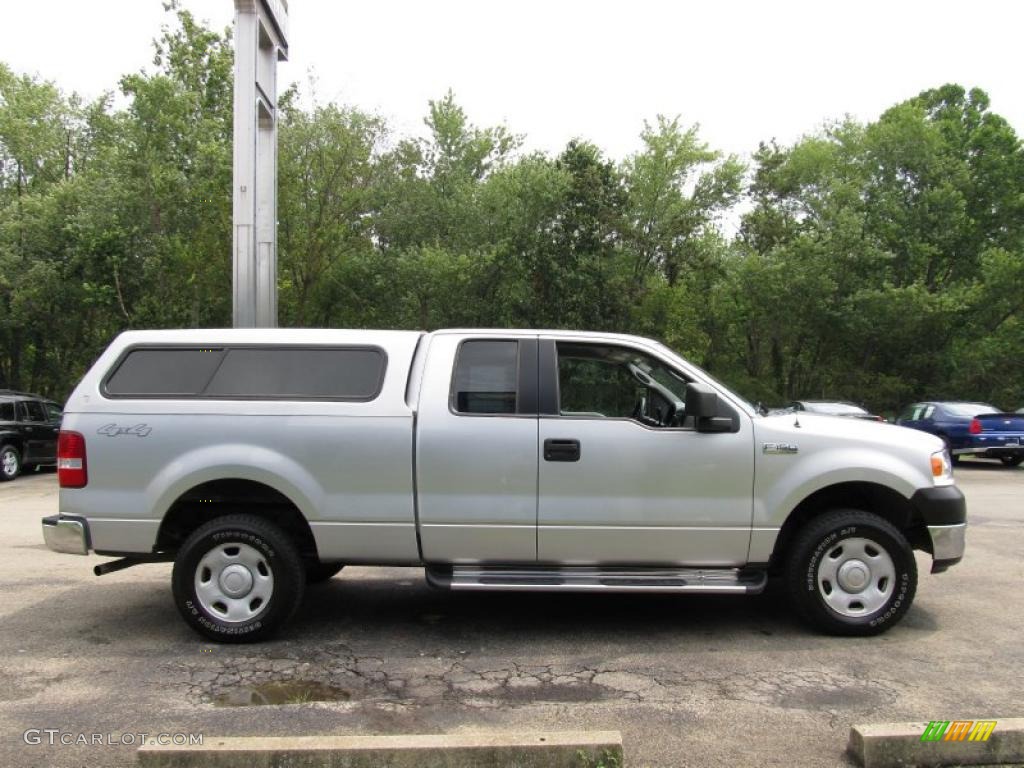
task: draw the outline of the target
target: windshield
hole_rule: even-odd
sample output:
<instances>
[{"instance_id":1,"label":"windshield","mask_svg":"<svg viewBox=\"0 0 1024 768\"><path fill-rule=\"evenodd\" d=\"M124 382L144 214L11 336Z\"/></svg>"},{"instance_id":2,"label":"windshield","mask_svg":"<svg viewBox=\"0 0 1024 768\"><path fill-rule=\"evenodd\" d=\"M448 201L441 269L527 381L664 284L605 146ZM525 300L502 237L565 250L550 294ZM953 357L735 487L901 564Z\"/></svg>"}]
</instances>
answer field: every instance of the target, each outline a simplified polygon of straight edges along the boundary
<instances>
[{"instance_id":1,"label":"windshield","mask_svg":"<svg viewBox=\"0 0 1024 768\"><path fill-rule=\"evenodd\" d=\"M991 405L980 403L948 403L941 406L948 412L956 416L972 418L977 415L983 413L1000 413L999 409Z\"/></svg>"},{"instance_id":2,"label":"windshield","mask_svg":"<svg viewBox=\"0 0 1024 768\"><path fill-rule=\"evenodd\" d=\"M829 415L866 414L866 410L853 404L838 402L805 402L804 405L807 411Z\"/></svg>"}]
</instances>

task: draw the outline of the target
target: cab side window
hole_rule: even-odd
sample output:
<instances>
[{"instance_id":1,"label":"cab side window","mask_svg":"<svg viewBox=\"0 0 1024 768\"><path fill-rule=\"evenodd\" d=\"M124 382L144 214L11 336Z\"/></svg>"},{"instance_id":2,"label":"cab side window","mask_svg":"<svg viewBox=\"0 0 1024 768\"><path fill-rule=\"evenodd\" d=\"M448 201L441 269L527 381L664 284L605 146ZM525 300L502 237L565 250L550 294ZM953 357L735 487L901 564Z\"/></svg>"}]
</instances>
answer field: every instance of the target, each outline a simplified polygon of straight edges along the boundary
<instances>
[{"instance_id":1,"label":"cab side window","mask_svg":"<svg viewBox=\"0 0 1024 768\"><path fill-rule=\"evenodd\" d=\"M0 421L7 422L12 422L16 421L14 402L0 402Z\"/></svg>"},{"instance_id":2,"label":"cab side window","mask_svg":"<svg viewBox=\"0 0 1024 768\"><path fill-rule=\"evenodd\" d=\"M638 400L644 396L644 386L633 377L625 367L616 362L594 358L575 358L559 355L559 368L560 415L580 415L622 418L630 417Z\"/></svg>"},{"instance_id":3,"label":"cab side window","mask_svg":"<svg viewBox=\"0 0 1024 768\"><path fill-rule=\"evenodd\" d=\"M659 361L639 351L625 347L588 343L558 342L556 346L558 359L559 411L561 416L589 418L628 418L650 427L678 427L684 425L686 381Z\"/></svg>"},{"instance_id":4,"label":"cab side window","mask_svg":"<svg viewBox=\"0 0 1024 768\"><path fill-rule=\"evenodd\" d=\"M458 352L452 390L452 409L458 413L469 414L511 415L516 413L518 397L517 389L519 342L512 340L467 340L461 345Z\"/></svg>"}]
</instances>

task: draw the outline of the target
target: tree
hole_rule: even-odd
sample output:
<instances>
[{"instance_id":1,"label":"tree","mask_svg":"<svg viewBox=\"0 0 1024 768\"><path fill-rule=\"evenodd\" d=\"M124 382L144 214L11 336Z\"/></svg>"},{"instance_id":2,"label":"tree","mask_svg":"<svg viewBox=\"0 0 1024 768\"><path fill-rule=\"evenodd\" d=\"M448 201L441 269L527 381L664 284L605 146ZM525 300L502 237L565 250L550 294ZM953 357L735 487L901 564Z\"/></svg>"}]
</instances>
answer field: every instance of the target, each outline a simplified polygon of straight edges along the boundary
<instances>
[{"instance_id":1,"label":"tree","mask_svg":"<svg viewBox=\"0 0 1024 768\"><path fill-rule=\"evenodd\" d=\"M1024 253L1020 203L1024 186L1021 144L1004 120L988 112L988 99L983 93L946 85L887 110L877 122L864 126L847 121L789 147L761 146L751 192L754 208L744 219L739 246L742 252L736 290L752 297L741 314L748 335L748 376L757 377L770 370L775 397L823 395L866 401L875 408L892 408L909 399L930 396L989 397L999 389L991 379L986 386L965 372L1004 356L1022 305L1005 293L1005 283L994 275L1016 280ZM976 345L1006 326L1001 343ZM766 293L754 289L783 274ZM970 366L964 366L960 356L970 349ZM785 307L787 318L779 323L778 307Z\"/></svg>"}]
</instances>

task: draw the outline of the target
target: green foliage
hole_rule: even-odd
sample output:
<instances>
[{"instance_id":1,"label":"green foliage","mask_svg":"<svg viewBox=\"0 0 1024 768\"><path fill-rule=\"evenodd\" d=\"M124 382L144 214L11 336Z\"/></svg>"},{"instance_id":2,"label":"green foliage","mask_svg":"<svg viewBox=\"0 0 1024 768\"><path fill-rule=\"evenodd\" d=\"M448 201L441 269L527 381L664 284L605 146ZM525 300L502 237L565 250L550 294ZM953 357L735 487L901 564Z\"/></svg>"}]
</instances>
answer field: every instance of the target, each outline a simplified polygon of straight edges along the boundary
<instances>
[{"instance_id":1,"label":"green foliage","mask_svg":"<svg viewBox=\"0 0 1024 768\"><path fill-rule=\"evenodd\" d=\"M621 763L617 755L610 750L605 749L597 758L592 758L582 749L577 751L576 758L579 768L621 768Z\"/></svg>"},{"instance_id":2,"label":"green foliage","mask_svg":"<svg viewBox=\"0 0 1024 768\"><path fill-rule=\"evenodd\" d=\"M1018 406L1023 396L1020 373L1021 349L1012 343L1022 306L1019 290L1024 276L1024 229L1020 209L1024 191L1024 157L1019 140L1003 119L988 112L985 94L947 85L892 108L867 127L847 122L789 148L762 146L750 195L756 207L744 217L739 244L744 267L733 275L749 350L732 361L752 379L771 383L771 399L818 396L850 398L885 410L919 397L961 397Z\"/></svg>"},{"instance_id":3,"label":"green foliage","mask_svg":"<svg viewBox=\"0 0 1024 768\"><path fill-rule=\"evenodd\" d=\"M755 400L774 404L798 397L839 397L891 411L915 397L962 397L1018 408L1024 398L1024 153L1013 128L992 110L984 92L947 84L892 107L873 123L840 122L788 146L762 144L747 165L706 145L697 126L660 116L641 130L641 151L618 162L581 138L554 155L521 152L522 139L503 126L477 127L449 92L429 105L422 137L393 137L383 119L354 107L315 103L293 86L279 99L279 307L283 326L424 328L459 326L583 328L637 333L659 338ZM130 328L227 325L230 321L232 52L229 35L210 30L171 2L169 24L154 45L153 68L121 79L121 109L109 95L90 103L0 65L0 384L62 397L115 333ZM725 236L725 220L740 224L737 235Z\"/></svg>"}]
</instances>

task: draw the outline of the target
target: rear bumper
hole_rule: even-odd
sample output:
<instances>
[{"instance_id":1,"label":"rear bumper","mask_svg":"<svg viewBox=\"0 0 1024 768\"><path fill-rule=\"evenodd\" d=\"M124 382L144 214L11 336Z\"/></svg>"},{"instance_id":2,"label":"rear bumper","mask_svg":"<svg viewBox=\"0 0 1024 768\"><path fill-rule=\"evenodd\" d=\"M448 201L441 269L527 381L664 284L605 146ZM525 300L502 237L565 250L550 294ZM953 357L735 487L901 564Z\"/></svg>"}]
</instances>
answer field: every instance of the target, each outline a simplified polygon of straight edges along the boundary
<instances>
[{"instance_id":1,"label":"rear bumper","mask_svg":"<svg viewBox=\"0 0 1024 768\"><path fill-rule=\"evenodd\" d=\"M993 457L1024 455L1024 435L1009 434L1007 435L992 435L972 436L967 445L952 450L953 455L961 456L968 455Z\"/></svg>"},{"instance_id":2,"label":"rear bumper","mask_svg":"<svg viewBox=\"0 0 1024 768\"><path fill-rule=\"evenodd\" d=\"M1024 447L1016 447L997 446L993 447L983 447L956 449L951 453L957 456L978 456L995 458L1005 456L1017 456L1024 455Z\"/></svg>"},{"instance_id":3,"label":"rear bumper","mask_svg":"<svg viewBox=\"0 0 1024 768\"><path fill-rule=\"evenodd\" d=\"M57 515L42 518L42 528L45 544L52 551L68 554L88 555L90 542L88 524L85 519Z\"/></svg>"},{"instance_id":4,"label":"rear bumper","mask_svg":"<svg viewBox=\"0 0 1024 768\"><path fill-rule=\"evenodd\" d=\"M932 573L939 573L960 562L964 554L966 529L967 525L966 502L962 492L953 485L918 490L910 499L928 530L933 558Z\"/></svg>"}]
</instances>

